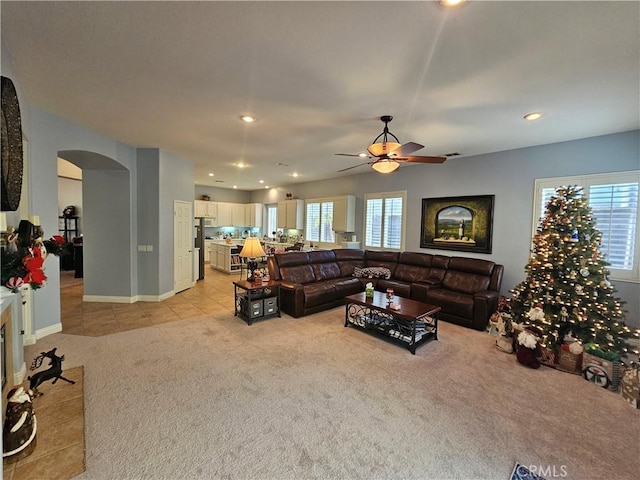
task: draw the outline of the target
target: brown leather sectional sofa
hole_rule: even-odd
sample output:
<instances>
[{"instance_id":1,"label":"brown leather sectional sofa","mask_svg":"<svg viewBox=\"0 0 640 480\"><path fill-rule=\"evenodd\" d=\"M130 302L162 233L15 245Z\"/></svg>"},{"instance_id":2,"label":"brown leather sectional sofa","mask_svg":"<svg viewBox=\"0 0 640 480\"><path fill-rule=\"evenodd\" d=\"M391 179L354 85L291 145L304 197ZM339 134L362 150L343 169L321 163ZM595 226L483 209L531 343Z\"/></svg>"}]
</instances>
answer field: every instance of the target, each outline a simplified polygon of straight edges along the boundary
<instances>
[{"instance_id":1,"label":"brown leather sectional sofa","mask_svg":"<svg viewBox=\"0 0 640 480\"><path fill-rule=\"evenodd\" d=\"M319 251L282 253L269 257L267 264L272 279L281 281L281 310L295 317L300 317L344 304L344 297L364 290L366 283L372 282L376 290L383 291L392 287L395 294L436 305L441 307L439 319L484 331L490 317L497 309L504 266L486 260L461 257L453 257L414 252L399 252L347 249L336 249ZM367 268L376 267L390 277L367 278Z\"/></svg>"}]
</instances>

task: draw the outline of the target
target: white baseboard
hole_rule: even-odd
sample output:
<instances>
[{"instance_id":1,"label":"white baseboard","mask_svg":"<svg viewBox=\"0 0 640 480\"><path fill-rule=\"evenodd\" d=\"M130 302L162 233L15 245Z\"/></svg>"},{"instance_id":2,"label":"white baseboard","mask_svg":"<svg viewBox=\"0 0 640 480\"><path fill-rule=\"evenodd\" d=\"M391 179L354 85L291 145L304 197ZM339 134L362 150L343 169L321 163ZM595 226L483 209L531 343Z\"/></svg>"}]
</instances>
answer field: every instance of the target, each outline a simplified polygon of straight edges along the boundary
<instances>
[{"instance_id":1,"label":"white baseboard","mask_svg":"<svg viewBox=\"0 0 640 480\"><path fill-rule=\"evenodd\" d=\"M91 302L114 303L124 303L131 304L139 301L146 302L161 302L175 295L175 291L170 291L160 295L137 295L132 297L110 296L88 295L83 295L83 302Z\"/></svg>"},{"instance_id":2,"label":"white baseboard","mask_svg":"<svg viewBox=\"0 0 640 480\"><path fill-rule=\"evenodd\" d=\"M37 340L38 340L52 334L57 333L62 331L62 323L58 323L53 325L37 330L35 335L36 339Z\"/></svg>"},{"instance_id":3,"label":"white baseboard","mask_svg":"<svg viewBox=\"0 0 640 480\"><path fill-rule=\"evenodd\" d=\"M23 345L26 346L35 344L37 339L36 335L30 334L32 335L26 335L26 333L23 337Z\"/></svg>"}]
</instances>

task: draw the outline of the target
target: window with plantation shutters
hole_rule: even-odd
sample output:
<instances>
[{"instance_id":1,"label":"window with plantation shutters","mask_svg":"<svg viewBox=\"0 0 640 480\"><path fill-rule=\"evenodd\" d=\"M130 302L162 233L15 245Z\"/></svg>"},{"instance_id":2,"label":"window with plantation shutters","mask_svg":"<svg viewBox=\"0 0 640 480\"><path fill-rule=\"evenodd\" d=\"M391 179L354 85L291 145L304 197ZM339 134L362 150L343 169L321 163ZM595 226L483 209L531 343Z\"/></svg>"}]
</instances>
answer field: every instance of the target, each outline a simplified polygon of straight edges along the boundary
<instances>
[{"instance_id":1,"label":"window with plantation shutters","mask_svg":"<svg viewBox=\"0 0 640 480\"><path fill-rule=\"evenodd\" d=\"M535 180L534 219L533 232L537 229L541 218L544 217L546 205L559 186L574 185L581 186L596 223L596 227L602 234L600 250L609 264L610 277L615 280L640 281L640 242L638 232L639 215L638 202L640 178L640 171L544 179Z\"/></svg>"},{"instance_id":2,"label":"window with plantation shutters","mask_svg":"<svg viewBox=\"0 0 640 480\"><path fill-rule=\"evenodd\" d=\"M267 205L267 234L275 237L275 233L277 230L277 205Z\"/></svg>"},{"instance_id":3,"label":"window with plantation shutters","mask_svg":"<svg viewBox=\"0 0 640 480\"><path fill-rule=\"evenodd\" d=\"M306 217L305 240L310 241L328 243L335 243L335 235L333 229L333 202L324 202L308 201L306 204Z\"/></svg>"},{"instance_id":4,"label":"window with plantation shutters","mask_svg":"<svg viewBox=\"0 0 640 480\"><path fill-rule=\"evenodd\" d=\"M375 248L389 250L404 250L405 216L406 192L388 192L390 193L365 194L365 208L364 217L365 221L364 230L364 248Z\"/></svg>"}]
</instances>

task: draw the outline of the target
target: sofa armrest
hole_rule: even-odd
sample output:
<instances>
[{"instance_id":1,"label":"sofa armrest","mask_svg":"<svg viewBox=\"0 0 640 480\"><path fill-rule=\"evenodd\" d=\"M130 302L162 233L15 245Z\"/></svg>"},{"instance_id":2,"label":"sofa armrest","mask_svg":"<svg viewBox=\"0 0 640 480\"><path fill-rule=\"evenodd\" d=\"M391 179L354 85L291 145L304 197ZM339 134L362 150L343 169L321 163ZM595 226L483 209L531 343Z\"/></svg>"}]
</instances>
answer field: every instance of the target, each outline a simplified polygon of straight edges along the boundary
<instances>
[{"instance_id":1,"label":"sofa armrest","mask_svg":"<svg viewBox=\"0 0 640 480\"><path fill-rule=\"evenodd\" d=\"M478 330L483 330L485 329L490 317L497 309L499 297L499 292L491 290L484 290L475 293L473 296L474 300L474 306L472 327Z\"/></svg>"},{"instance_id":2,"label":"sofa armrest","mask_svg":"<svg viewBox=\"0 0 640 480\"><path fill-rule=\"evenodd\" d=\"M288 281L281 281L280 288L281 310L286 313L296 318L302 317L304 314L304 296L303 285L301 284Z\"/></svg>"}]
</instances>

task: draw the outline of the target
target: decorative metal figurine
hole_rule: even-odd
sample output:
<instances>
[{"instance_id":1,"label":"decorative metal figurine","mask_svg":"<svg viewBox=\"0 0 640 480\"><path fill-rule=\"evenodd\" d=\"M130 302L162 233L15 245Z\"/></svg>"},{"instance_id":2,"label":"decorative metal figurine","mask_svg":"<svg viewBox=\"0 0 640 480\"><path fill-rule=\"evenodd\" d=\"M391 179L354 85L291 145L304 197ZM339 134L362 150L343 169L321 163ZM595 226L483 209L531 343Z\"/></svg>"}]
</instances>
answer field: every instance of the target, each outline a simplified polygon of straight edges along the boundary
<instances>
[{"instance_id":1,"label":"decorative metal figurine","mask_svg":"<svg viewBox=\"0 0 640 480\"><path fill-rule=\"evenodd\" d=\"M62 362L64 359L64 355L60 356L55 355L57 347L47 352L43 352L37 357L33 361L30 369L33 370L39 368L45 358L50 358L50 368L36 373L28 378L30 382L30 388L34 396L44 395L36 389L37 387L44 382L53 379L53 384L55 384L59 378L71 384L75 384L75 381L70 380L62 376Z\"/></svg>"}]
</instances>

